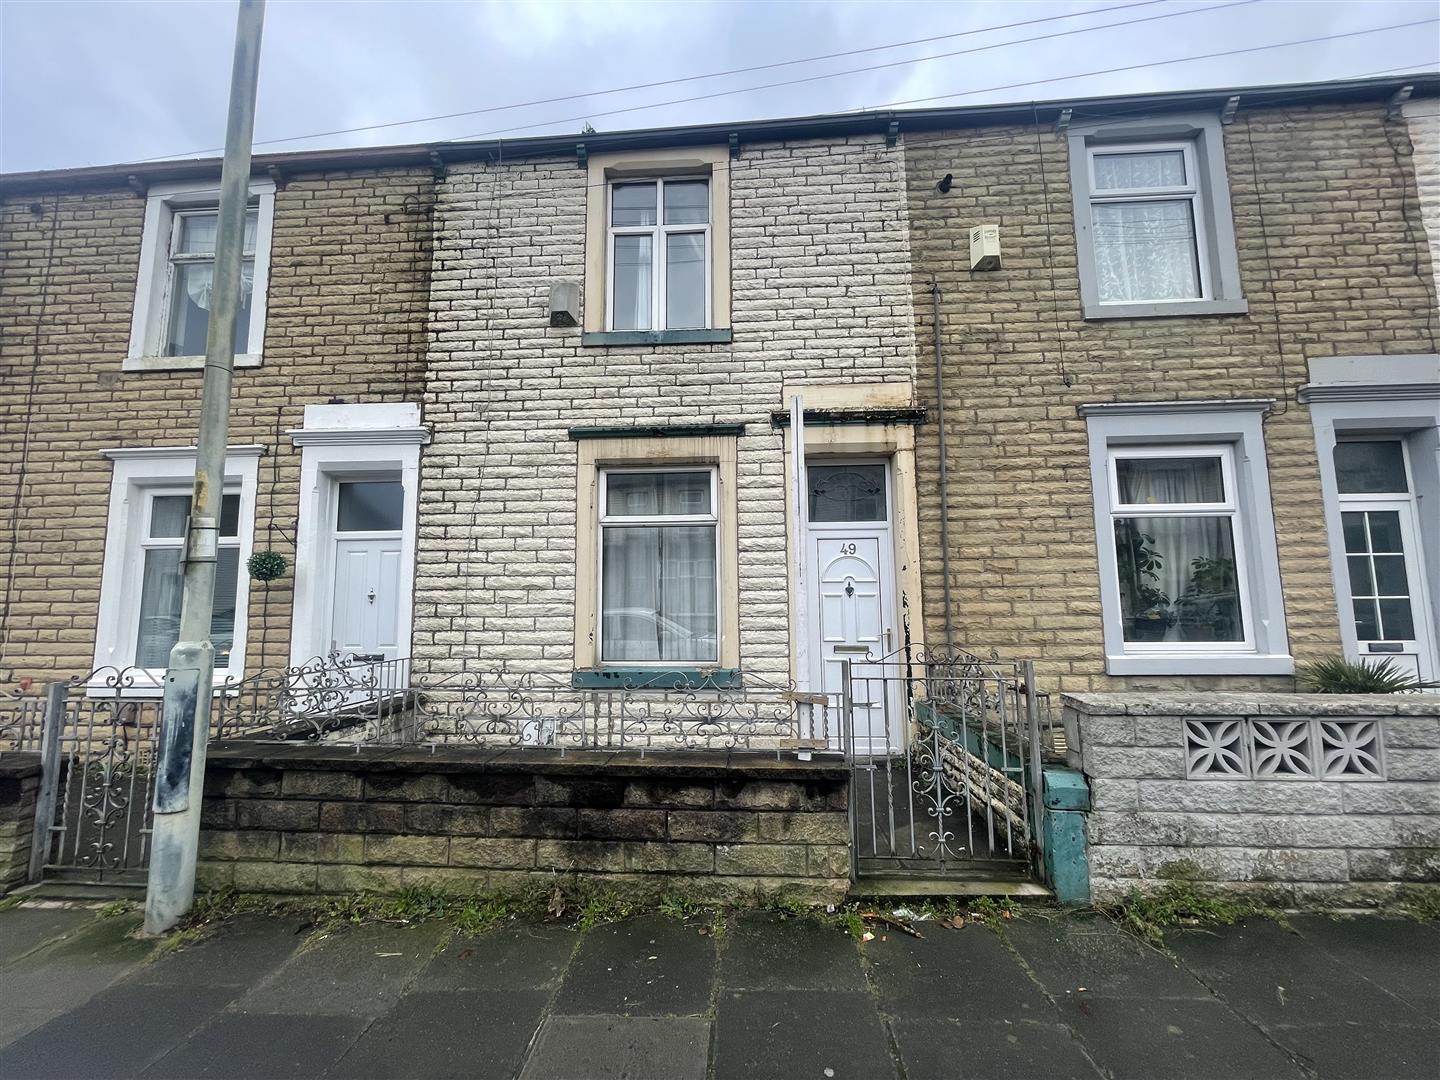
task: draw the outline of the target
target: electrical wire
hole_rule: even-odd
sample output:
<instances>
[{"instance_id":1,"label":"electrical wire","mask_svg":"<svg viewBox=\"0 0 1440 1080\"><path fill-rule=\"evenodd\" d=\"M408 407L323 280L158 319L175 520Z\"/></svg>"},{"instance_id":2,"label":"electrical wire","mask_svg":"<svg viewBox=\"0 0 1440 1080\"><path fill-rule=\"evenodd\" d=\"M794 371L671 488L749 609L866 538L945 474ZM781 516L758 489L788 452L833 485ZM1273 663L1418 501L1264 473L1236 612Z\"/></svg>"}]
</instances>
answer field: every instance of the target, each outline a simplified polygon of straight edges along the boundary
<instances>
[{"instance_id":1,"label":"electrical wire","mask_svg":"<svg viewBox=\"0 0 1440 1080\"><path fill-rule=\"evenodd\" d=\"M984 33L1150 6L1167 0L1142 0L1138 3L1129 3L981 27L958 32L738 68L636 84L435 115L255 141L254 146L278 144L493 113L584 98L591 98L798 65L976 35ZM141 159L150 161L220 152L224 147L210 147L205 149ZM897 63L918 62L939 57L921 57ZM1253 3L1259 0L1241 0L1245 3ZM1234 3L1217 6L1240 6Z\"/></svg>"}]
</instances>

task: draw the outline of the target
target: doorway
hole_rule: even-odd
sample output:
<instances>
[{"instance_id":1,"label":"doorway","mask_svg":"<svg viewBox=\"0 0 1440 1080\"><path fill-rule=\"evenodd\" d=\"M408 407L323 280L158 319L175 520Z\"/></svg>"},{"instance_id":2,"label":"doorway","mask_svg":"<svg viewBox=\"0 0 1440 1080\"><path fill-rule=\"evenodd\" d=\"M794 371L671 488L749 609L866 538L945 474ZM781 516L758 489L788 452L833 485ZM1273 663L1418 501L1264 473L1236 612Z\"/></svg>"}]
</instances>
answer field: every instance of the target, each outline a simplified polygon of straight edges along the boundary
<instances>
[{"instance_id":1,"label":"doorway","mask_svg":"<svg viewBox=\"0 0 1440 1080\"><path fill-rule=\"evenodd\" d=\"M403 577L402 549L405 501L403 484L397 475L339 479L334 485L335 493L332 566L333 572L328 639L331 652L375 662L398 659L402 650L399 633Z\"/></svg>"}]
</instances>

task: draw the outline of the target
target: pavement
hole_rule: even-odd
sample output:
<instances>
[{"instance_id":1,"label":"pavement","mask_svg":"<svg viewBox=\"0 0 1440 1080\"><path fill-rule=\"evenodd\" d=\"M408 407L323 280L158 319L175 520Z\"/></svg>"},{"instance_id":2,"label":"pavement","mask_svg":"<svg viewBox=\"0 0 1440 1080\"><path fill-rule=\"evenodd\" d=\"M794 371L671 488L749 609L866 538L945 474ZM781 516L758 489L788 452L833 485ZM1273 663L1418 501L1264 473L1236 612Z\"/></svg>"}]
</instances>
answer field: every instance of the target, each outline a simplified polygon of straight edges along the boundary
<instances>
[{"instance_id":1,"label":"pavement","mask_svg":"<svg viewBox=\"0 0 1440 1080\"><path fill-rule=\"evenodd\" d=\"M920 924L923 940L881 926L866 944L810 919L759 913L732 915L719 935L703 923L644 916L583 931L552 923L511 923L469 939L442 923L358 925L320 937L297 917L235 915L197 942L156 956L153 943L132 937L138 919L82 907L25 905L0 912L0 1078L429 1077L667 1080L1068 1078L1391 1078L1440 1076L1440 924L1375 918L1294 917L1287 928L1267 921L1169 934L1166 953L1149 947L1106 920L1040 909L991 927Z\"/></svg>"}]
</instances>

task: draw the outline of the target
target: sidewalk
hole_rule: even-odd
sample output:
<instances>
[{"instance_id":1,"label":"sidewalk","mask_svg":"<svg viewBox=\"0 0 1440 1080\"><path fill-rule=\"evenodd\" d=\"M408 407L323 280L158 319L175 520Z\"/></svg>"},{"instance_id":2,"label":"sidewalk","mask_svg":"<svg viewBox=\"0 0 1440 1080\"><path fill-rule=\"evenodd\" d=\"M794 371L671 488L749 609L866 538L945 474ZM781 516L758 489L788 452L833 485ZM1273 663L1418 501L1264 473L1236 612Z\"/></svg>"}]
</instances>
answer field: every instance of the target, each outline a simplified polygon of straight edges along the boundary
<instances>
[{"instance_id":1,"label":"sidewalk","mask_svg":"<svg viewBox=\"0 0 1440 1080\"><path fill-rule=\"evenodd\" d=\"M0 1077L488 1077L696 1080L1086 1077L1324 1078L1435 1077L1440 1067L1440 923L1297 916L1288 930L1268 922L1170 935L1174 961L1099 918L1040 912L992 928L922 925L923 941L889 930L865 944L812 921L758 913L733 916L718 937L695 925L650 915L583 932L552 924L513 924L467 940L441 924L356 926L307 944L310 928L294 918L237 916L203 941L147 962L152 945L129 938L136 916L102 918L96 909L25 907L0 912Z\"/></svg>"}]
</instances>

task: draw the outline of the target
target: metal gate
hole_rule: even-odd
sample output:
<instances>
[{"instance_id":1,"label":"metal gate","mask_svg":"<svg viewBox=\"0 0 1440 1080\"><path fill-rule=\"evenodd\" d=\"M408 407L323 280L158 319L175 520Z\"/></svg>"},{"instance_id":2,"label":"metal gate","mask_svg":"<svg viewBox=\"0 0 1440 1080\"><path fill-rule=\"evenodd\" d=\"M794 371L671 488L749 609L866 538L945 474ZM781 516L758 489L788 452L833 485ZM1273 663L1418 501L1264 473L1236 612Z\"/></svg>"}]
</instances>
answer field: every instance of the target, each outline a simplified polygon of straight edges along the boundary
<instances>
[{"instance_id":1,"label":"metal gate","mask_svg":"<svg viewBox=\"0 0 1440 1080\"><path fill-rule=\"evenodd\" d=\"M1029 873L1039 857L1039 805L1042 756L1061 753L1046 696L1035 691L1033 662L1010 663L966 653L911 651L881 658L858 657L841 660L845 749L851 766L855 864L857 875L953 875Z\"/></svg>"}]
</instances>

